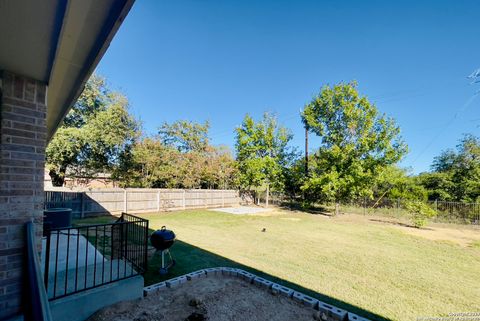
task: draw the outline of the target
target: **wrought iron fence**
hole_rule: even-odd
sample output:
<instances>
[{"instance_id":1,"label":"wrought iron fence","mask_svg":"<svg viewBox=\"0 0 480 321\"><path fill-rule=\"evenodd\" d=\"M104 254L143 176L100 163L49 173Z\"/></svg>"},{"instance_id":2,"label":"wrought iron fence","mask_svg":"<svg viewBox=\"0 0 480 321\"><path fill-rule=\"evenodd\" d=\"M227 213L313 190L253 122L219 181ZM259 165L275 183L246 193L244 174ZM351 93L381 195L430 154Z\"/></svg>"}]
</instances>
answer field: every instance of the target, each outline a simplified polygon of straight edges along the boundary
<instances>
[{"instance_id":1,"label":"wrought iron fence","mask_svg":"<svg viewBox=\"0 0 480 321\"><path fill-rule=\"evenodd\" d=\"M469 224L480 224L480 203L467 203L459 202L437 201L429 202L433 209L437 210L437 218L442 219L453 221L457 221Z\"/></svg>"},{"instance_id":2,"label":"wrought iron fence","mask_svg":"<svg viewBox=\"0 0 480 321\"><path fill-rule=\"evenodd\" d=\"M427 203L431 208L435 210L437 214L433 220L441 222L448 222L466 224L480 224L480 203L469 203L457 202L437 201L428 201ZM375 199L362 198L348 202L343 202L341 205L342 211L360 214L375 214L395 216L405 216L409 214L405 208L406 200L398 199L387 199L389 198Z\"/></svg>"},{"instance_id":3,"label":"wrought iron fence","mask_svg":"<svg viewBox=\"0 0 480 321\"><path fill-rule=\"evenodd\" d=\"M314 204L315 207L321 207L327 212L335 212L337 208L342 213L385 215L397 217L403 217L411 215L406 209L405 205L407 200L400 199L378 198L371 199L365 197L339 203L338 208L334 202L330 203ZM436 216L431 220L439 222L480 225L480 203L453 202L436 200L437 201L428 201L427 204L436 211ZM290 198L279 195L275 195L274 197L279 205L293 205L301 203L301 198L297 199ZM275 204L275 201L270 203Z\"/></svg>"},{"instance_id":4,"label":"wrought iron fence","mask_svg":"<svg viewBox=\"0 0 480 321\"><path fill-rule=\"evenodd\" d=\"M123 213L115 223L76 226L67 228L58 228L50 229L46 232L45 249L42 254L42 260L44 264L44 280L49 300L56 299L96 287L114 282L144 273L147 267L148 220L129 214Z\"/></svg>"}]
</instances>

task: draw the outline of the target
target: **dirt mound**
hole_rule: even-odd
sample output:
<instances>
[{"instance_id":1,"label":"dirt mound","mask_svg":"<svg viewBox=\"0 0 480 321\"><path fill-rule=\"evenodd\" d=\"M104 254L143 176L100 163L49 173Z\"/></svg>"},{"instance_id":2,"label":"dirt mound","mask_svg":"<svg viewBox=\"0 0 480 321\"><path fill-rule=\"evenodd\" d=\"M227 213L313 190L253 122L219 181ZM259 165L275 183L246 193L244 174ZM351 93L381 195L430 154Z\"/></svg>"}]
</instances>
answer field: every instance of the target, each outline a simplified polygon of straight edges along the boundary
<instances>
[{"instance_id":1,"label":"dirt mound","mask_svg":"<svg viewBox=\"0 0 480 321\"><path fill-rule=\"evenodd\" d=\"M214 278L204 278L189 282L172 289L165 289L138 300L119 303L101 310L90 317L88 321L105 321L110 320L125 321L129 320L140 321L155 321L166 320L173 321L196 320L223 321L232 320L249 320L253 321L268 320L304 320L313 321L314 310L301 305L288 298L273 295L252 285L238 279L229 277L216 277Z\"/></svg>"}]
</instances>

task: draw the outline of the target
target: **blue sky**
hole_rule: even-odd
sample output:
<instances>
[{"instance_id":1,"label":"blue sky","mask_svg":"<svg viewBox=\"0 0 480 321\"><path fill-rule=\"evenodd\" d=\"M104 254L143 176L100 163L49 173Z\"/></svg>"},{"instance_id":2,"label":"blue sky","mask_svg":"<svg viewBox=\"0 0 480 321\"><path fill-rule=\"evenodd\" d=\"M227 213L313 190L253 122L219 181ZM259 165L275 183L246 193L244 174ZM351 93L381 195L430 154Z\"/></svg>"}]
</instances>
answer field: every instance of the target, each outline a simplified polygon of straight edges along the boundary
<instances>
[{"instance_id":1,"label":"blue sky","mask_svg":"<svg viewBox=\"0 0 480 321\"><path fill-rule=\"evenodd\" d=\"M463 133L480 134L480 98L471 99L479 86L471 85L466 77L480 66L479 16L480 1L280 1L220 1L198 0L157 1L137 0L96 71L105 76L113 88L123 91L129 98L132 112L141 119L146 133L155 133L160 123L184 119L196 121L210 120L212 143L234 146L234 130L247 112L258 119L265 110L276 113L281 123L294 133L293 146L303 147L303 130L298 112L326 84L356 80L362 94L368 96L380 111L395 118L402 129L402 135L411 151L402 162L402 166L411 167L415 173L428 170L434 156L444 149L454 147ZM311 137L312 147L318 146L318 138Z\"/></svg>"}]
</instances>

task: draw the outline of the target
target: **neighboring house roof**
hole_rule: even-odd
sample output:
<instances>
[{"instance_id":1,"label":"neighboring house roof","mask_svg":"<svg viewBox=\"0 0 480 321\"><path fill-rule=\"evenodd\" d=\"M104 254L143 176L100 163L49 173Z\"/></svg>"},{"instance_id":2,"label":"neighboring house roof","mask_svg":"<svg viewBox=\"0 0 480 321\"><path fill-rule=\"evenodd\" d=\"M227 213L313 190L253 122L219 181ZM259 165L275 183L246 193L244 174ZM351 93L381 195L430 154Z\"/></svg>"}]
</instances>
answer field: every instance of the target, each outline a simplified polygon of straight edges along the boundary
<instances>
[{"instance_id":1,"label":"neighboring house roof","mask_svg":"<svg viewBox=\"0 0 480 321\"><path fill-rule=\"evenodd\" d=\"M135 0L50 0L46 1L30 0L6 0L0 2L0 70L6 70L41 81L48 83L47 118L47 139L51 138L66 114L81 93L86 82L108 47L111 41L133 4Z\"/></svg>"}]
</instances>

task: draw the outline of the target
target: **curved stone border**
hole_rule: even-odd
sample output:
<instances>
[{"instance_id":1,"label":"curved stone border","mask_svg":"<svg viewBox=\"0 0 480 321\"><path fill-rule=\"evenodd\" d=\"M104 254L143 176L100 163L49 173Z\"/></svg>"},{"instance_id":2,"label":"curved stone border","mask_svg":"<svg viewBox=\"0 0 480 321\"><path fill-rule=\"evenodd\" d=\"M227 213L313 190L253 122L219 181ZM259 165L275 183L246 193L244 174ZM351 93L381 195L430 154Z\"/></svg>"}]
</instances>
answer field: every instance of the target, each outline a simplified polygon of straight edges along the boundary
<instances>
[{"instance_id":1,"label":"curved stone border","mask_svg":"<svg viewBox=\"0 0 480 321\"><path fill-rule=\"evenodd\" d=\"M281 295L290 298L299 303L318 311L318 320L333 321L370 321L370 320L347 311L325 303L307 295L284 286L273 282L241 269L226 267L218 267L216 268L208 268L196 271L145 287L144 288L144 296L151 295L167 288L174 288L184 283L198 279L213 276L232 276L237 277L260 288L277 295Z\"/></svg>"}]
</instances>

